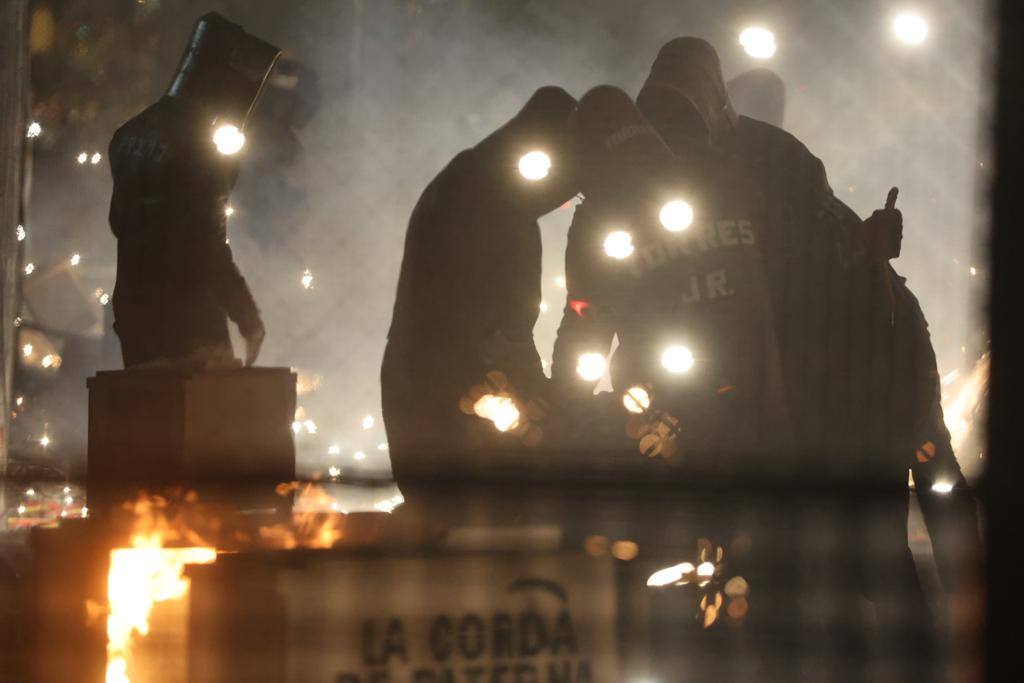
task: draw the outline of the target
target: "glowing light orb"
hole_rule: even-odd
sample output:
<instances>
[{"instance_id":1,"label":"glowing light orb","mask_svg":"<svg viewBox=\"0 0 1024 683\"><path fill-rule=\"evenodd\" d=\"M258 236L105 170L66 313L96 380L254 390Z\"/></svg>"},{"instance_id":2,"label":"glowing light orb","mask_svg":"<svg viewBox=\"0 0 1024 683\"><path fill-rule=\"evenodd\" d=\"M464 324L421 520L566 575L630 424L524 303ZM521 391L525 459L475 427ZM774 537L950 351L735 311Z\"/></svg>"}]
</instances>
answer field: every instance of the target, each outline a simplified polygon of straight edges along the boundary
<instances>
[{"instance_id":1,"label":"glowing light orb","mask_svg":"<svg viewBox=\"0 0 1024 683\"><path fill-rule=\"evenodd\" d=\"M76 158L76 159L79 164L85 164L88 159L88 155L87 153L83 151Z\"/></svg>"},{"instance_id":2,"label":"glowing light orb","mask_svg":"<svg viewBox=\"0 0 1024 683\"><path fill-rule=\"evenodd\" d=\"M564 289L566 286L566 280L564 276L558 276L554 278L555 285L559 288Z\"/></svg>"},{"instance_id":3,"label":"glowing light orb","mask_svg":"<svg viewBox=\"0 0 1024 683\"><path fill-rule=\"evenodd\" d=\"M54 364L54 356L51 354L46 354L41 360L41 366L44 368L51 368Z\"/></svg>"},{"instance_id":4,"label":"glowing light orb","mask_svg":"<svg viewBox=\"0 0 1024 683\"><path fill-rule=\"evenodd\" d=\"M534 181L543 179L548 175L552 164L550 157L546 153L536 150L523 155L518 162L518 169L520 174L528 180Z\"/></svg>"},{"instance_id":5,"label":"glowing light orb","mask_svg":"<svg viewBox=\"0 0 1024 683\"><path fill-rule=\"evenodd\" d=\"M932 485L931 490L934 492L941 494L947 494L951 492L954 488L952 483L946 482L937 482Z\"/></svg>"},{"instance_id":6,"label":"glowing light orb","mask_svg":"<svg viewBox=\"0 0 1024 683\"><path fill-rule=\"evenodd\" d=\"M977 274L977 270L976 267L972 266L971 266L969 270L969 271L972 276L974 276Z\"/></svg>"},{"instance_id":7,"label":"glowing light orb","mask_svg":"<svg viewBox=\"0 0 1024 683\"><path fill-rule=\"evenodd\" d=\"M30 275L34 272L35 268L34 264L30 262L25 266L24 271L25 275Z\"/></svg>"},{"instance_id":8,"label":"glowing light orb","mask_svg":"<svg viewBox=\"0 0 1024 683\"><path fill-rule=\"evenodd\" d=\"M760 27L748 27L741 32L739 36L739 43L748 55L756 59L767 59L771 57L775 54L777 48L774 35L770 30Z\"/></svg>"},{"instance_id":9,"label":"glowing light orb","mask_svg":"<svg viewBox=\"0 0 1024 683\"><path fill-rule=\"evenodd\" d=\"M520 417L519 411L510 397L485 394L474 405L474 412L479 416L492 421L498 431L505 432L518 426Z\"/></svg>"},{"instance_id":10,"label":"glowing light orb","mask_svg":"<svg viewBox=\"0 0 1024 683\"><path fill-rule=\"evenodd\" d=\"M627 411L636 414L640 414L646 411L650 406L650 398L649 393L643 386L632 386L623 395L623 404Z\"/></svg>"},{"instance_id":11,"label":"glowing light orb","mask_svg":"<svg viewBox=\"0 0 1024 683\"><path fill-rule=\"evenodd\" d=\"M38 122L32 121L28 127L26 133L26 138L34 138L38 137L42 133L42 127Z\"/></svg>"},{"instance_id":12,"label":"glowing light orb","mask_svg":"<svg viewBox=\"0 0 1024 683\"><path fill-rule=\"evenodd\" d=\"M90 158L90 162L93 166L97 164L102 160L102 156L99 152L95 152Z\"/></svg>"},{"instance_id":13,"label":"glowing light orb","mask_svg":"<svg viewBox=\"0 0 1024 683\"><path fill-rule=\"evenodd\" d=\"M693 354L687 347L680 345L672 345L665 349L661 357L661 365L669 372L675 374L679 374L687 372L693 367L695 360Z\"/></svg>"},{"instance_id":14,"label":"glowing light orb","mask_svg":"<svg viewBox=\"0 0 1024 683\"><path fill-rule=\"evenodd\" d=\"M110 300L110 296L108 294L104 293L99 297L99 300L100 304L104 306L108 304Z\"/></svg>"},{"instance_id":15,"label":"glowing light orb","mask_svg":"<svg viewBox=\"0 0 1024 683\"><path fill-rule=\"evenodd\" d=\"M327 451L329 455L336 455L340 454L340 447L337 445L330 445Z\"/></svg>"},{"instance_id":16,"label":"glowing light orb","mask_svg":"<svg viewBox=\"0 0 1024 683\"><path fill-rule=\"evenodd\" d=\"M341 472L340 468L332 465L328 469L328 473L330 477L335 478L339 476Z\"/></svg>"},{"instance_id":17,"label":"glowing light orb","mask_svg":"<svg viewBox=\"0 0 1024 683\"><path fill-rule=\"evenodd\" d=\"M547 302L541 301L539 305L539 311L543 313L543 312L547 312L549 310L549 306Z\"/></svg>"},{"instance_id":18,"label":"glowing light orb","mask_svg":"<svg viewBox=\"0 0 1024 683\"><path fill-rule=\"evenodd\" d=\"M583 353L579 356L576 368L576 372L578 376L587 381L597 381L603 376L607 368L607 361L604 355L594 352Z\"/></svg>"},{"instance_id":19,"label":"glowing light orb","mask_svg":"<svg viewBox=\"0 0 1024 683\"><path fill-rule=\"evenodd\" d=\"M22 348L22 352L24 357L29 357L33 354L34 350L34 346L30 343L26 343Z\"/></svg>"},{"instance_id":20,"label":"glowing light orb","mask_svg":"<svg viewBox=\"0 0 1024 683\"><path fill-rule=\"evenodd\" d=\"M230 217L235 213L235 209L231 206L229 205L225 207L225 216Z\"/></svg>"},{"instance_id":21,"label":"glowing light orb","mask_svg":"<svg viewBox=\"0 0 1024 683\"><path fill-rule=\"evenodd\" d=\"M80 254L76 253L71 256L70 261L71 266L77 266L81 262L81 258Z\"/></svg>"},{"instance_id":22,"label":"glowing light orb","mask_svg":"<svg viewBox=\"0 0 1024 683\"><path fill-rule=\"evenodd\" d=\"M364 430L369 430L374 426L375 422L373 415L367 415L362 418L361 425Z\"/></svg>"},{"instance_id":23,"label":"glowing light orb","mask_svg":"<svg viewBox=\"0 0 1024 683\"><path fill-rule=\"evenodd\" d=\"M696 572L699 577L706 578L713 576L715 569L714 564L708 561L706 561L697 566Z\"/></svg>"},{"instance_id":24,"label":"glowing light orb","mask_svg":"<svg viewBox=\"0 0 1024 683\"><path fill-rule=\"evenodd\" d=\"M313 277L310 270L306 269L301 278L301 283L303 287L307 290L311 288L313 281Z\"/></svg>"},{"instance_id":25,"label":"glowing light orb","mask_svg":"<svg viewBox=\"0 0 1024 683\"><path fill-rule=\"evenodd\" d=\"M662 569L655 572L648 578L646 586L659 587L677 583L687 583L686 576L692 574L695 570L694 565L688 561L683 563Z\"/></svg>"},{"instance_id":26,"label":"glowing light orb","mask_svg":"<svg viewBox=\"0 0 1024 683\"><path fill-rule=\"evenodd\" d=\"M23 226L19 224L16 229L16 237L17 241L22 241L26 238L27 234L26 230Z\"/></svg>"},{"instance_id":27,"label":"glowing light orb","mask_svg":"<svg viewBox=\"0 0 1024 683\"><path fill-rule=\"evenodd\" d=\"M213 136L213 141L217 148L218 152L224 155L233 155L240 151L245 144L246 138L237 126L226 124L217 128Z\"/></svg>"},{"instance_id":28,"label":"glowing light orb","mask_svg":"<svg viewBox=\"0 0 1024 683\"><path fill-rule=\"evenodd\" d=\"M39 442L41 446L46 447L52 442L48 436L49 435L44 435L44 436L40 438Z\"/></svg>"},{"instance_id":29,"label":"glowing light orb","mask_svg":"<svg viewBox=\"0 0 1024 683\"><path fill-rule=\"evenodd\" d=\"M366 459L366 454L361 451L357 451L353 454L353 458L358 461L361 461Z\"/></svg>"},{"instance_id":30,"label":"glowing light orb","mask_svg":"<svg viewBox=\"0 0 1024 683\"><path fill-rule=\"evenodd\" d=\"M892 25L892 29L897 39L906 44L911 45L918 45L924 42L927 37L929 30L928 24L922 16L913 12L904 12L897 15L893 20Z\"/></svg>"},{"instance_id":31,"label":"glowing light orb","mask_svg":"<svg viewBox=\"0 0 1024 683\"><path fill-rule=\"evenodd\" d=\"M664 228L672 232L679 232L685 230L692 224L694 217L694 213L692 207L686 202L682 200L673 200L666 203L659 212L659 219Z\"/></svg>"},{"instance_id":32,"label":"glowing light orb","mask_svg":"<svg viewBox=\"0 0 1024 683\"><path fill-rule=\"evenodd\" d=\"M625 231L613 231L607 235L603 245L604 251L609 257L621 260L630 256L634 251L631 234Z\"/></svg>"}]
</instances>

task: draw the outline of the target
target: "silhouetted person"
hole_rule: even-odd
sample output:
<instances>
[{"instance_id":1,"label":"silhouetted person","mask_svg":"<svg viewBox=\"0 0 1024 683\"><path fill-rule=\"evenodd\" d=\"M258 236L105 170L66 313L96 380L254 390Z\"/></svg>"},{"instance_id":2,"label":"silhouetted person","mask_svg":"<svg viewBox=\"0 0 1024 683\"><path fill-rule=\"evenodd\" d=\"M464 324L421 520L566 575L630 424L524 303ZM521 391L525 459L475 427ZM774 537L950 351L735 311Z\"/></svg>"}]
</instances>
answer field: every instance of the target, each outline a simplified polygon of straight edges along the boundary
<instances>
[{"instance_id":1,"label":"silhouetted person","mask_svg":"<svg viewBox=\"0 0 1024 683\"><path fill-rule=\"evenodd\" d=\"M126 368L160 361L188 365L234 362L227 323L228 317L237 324L246 344L246 365L254 363L264 336L264 327L252 296L226 242L225 207L238 175L237 136L224 136L222 126L233 125L236 133L243 128L281 51L213 12L199 19L171 85L162 99L122 126L111 140L109 154L114 182L109 224L118 240L117 280L113 297L114 327L120 340Z\"/></svg>"},{"instance_id":2,"label":"silhouetted person","mask_svg":"<svg viewBox=\"0 0 1024 683\"><path fill-rule=\"evenodd\" d=\"M476 146L457 155L426 188L410 218L391 326L381 372L383 412L393 469L399 482L409 474L440 475L458 474L460 465L470 467L484 463L490 451L522 448L524 439L534 442L540 433L528 434L529 423L543 418L533 410L543 403L546 381L532 335L541 300L541 241L537 219L575 196L565 150L565 123L576 101L560 88L548 87L539 89L515 117ZM483 406L473 409L485 392L510 400L521 417L502 434L490 420L480 418Z\"/></svg>"}]
</instances>

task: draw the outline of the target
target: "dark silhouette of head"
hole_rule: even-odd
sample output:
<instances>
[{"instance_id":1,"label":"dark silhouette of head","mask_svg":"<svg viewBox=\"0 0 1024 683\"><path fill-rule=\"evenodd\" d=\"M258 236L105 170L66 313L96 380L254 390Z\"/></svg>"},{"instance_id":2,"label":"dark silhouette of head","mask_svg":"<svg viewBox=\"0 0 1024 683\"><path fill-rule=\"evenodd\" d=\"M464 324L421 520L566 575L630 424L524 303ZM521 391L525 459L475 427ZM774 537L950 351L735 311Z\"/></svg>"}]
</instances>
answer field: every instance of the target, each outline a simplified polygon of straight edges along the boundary
<instances>
[{"instance_id":1,"label":"dark silhouette of head","mask_svg":"<svg viewBox=\"0 0 1024 683\"><path fill-rule=\"evenodd\" d=\"M774 72L765 68L757 68L737 75L727 83L728 93L737 113L781 128L784 124L786 101L786 87L782 79Z\"/></svg>"}]
</instances>

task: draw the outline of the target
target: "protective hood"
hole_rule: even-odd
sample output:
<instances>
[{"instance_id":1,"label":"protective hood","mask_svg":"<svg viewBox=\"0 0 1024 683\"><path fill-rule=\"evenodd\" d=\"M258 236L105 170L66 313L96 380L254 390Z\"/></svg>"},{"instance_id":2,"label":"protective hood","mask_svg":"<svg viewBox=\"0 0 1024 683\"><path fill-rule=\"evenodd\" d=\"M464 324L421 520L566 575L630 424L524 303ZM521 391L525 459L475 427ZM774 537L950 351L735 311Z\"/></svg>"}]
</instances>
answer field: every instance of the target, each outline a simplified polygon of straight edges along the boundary
<instances>
[{"instance_id":1,"label":"protective hood","mask_svg":"<svg viewBox=\"0 0 1024 683\"><path fill-rule=\"evenodd\" d=\"M271 71L281 52L278 48L244 31L241 26L230 22L219 14L212 12L201 17L196 24L166 96L196 104L218 121L235 125L243 129Z\"/></svg>"},{"instance_id":2,"label":"protective hood","mask_svg":"<svg viewBox=\"0 0 1024 683\"><path fill-rule=\"evenodd\" d=\"M564 204L579 192L569 153L568 134L568 123L570 115L576 107L576 100L560 87L547 86L537 90L516 116L473 148L473 152L482 174L490 180L499 200L513 204L516 209L524 211L535 219Z\"/></svg>"},{"instance_id":3,"label":"protective hood","mask_svg":"<svg viewBox=\"0 0 1024 683\"><path fill-rule=\"evenodd\" d=\"M637 98L637 105L675 152L679 138L700 139L716 146L736 125L737 117L727 93L718 56L713 47L702 39L690 37L675 38L662 47L652 66L651 71Z\"/></svg>"},{"instance_id":4,"label":"protective hood","mask_svg":"<svg viewBox=\"0 0 1024 683\"><path fill-rule=\"evenodd\" d=\"M786 90L784 82L775 72L764 68L758 68L743 73L730 80L727 84L728 93L737 113L782 128L784 123L786 103Z\"/></svg>"}]
</instances>

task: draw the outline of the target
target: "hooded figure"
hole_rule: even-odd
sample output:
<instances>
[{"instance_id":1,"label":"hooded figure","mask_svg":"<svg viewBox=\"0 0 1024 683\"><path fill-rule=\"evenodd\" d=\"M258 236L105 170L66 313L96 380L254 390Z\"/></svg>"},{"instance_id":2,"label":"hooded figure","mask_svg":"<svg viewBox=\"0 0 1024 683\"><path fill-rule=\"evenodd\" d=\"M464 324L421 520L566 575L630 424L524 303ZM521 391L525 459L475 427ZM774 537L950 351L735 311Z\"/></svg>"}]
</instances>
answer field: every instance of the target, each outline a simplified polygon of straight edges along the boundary
<instances>
[{"instance_id":1,"label":"hooded figure","mask_svg":"<svg viewBox=\"0 0 1024 683\"><path fill-rule=\"evenodd\" d=\"M214 12L199 18L169 90L159 101L123 125L114 136L108 148L114 183L109 222L118 242L117 280L113 297L114 327L120 340L126 368L161 361L190 366L234 361L226 319L236 322L246 344L246 365L254 363L265 333L256 305L226 243L226 206L238 173L237 153L247 119L281 50L251 35Z\"/></svg>"},{"instance_id":2,"label":"hooded figure","mask_svg":"<svg viewBox=\"0 0 1024 683\"><path fill-rule=\"evenodd\" d=\"M546 380L532 335L541 300L541 240L537 220L576 195L566 148L566 122L577 102L563 90L552 86L539 89L513 119L474 147L457 155L425 189L410 218L393 314L381 372L383 411L393 469L398 479L413 475L450 474L454 465L466 474L478 466L486 470L486 454L538 442Z\"/></svg>"},{"instance_id":3,"label":"hooded figure","mask_svg":"<svg viewBox=\"0 0 1024 683\"><path fill-rule=\"evenodd\" d=\"M808 571L830 582L809 585L831 600L847 601L839 613L848 622L856 605L848 594L863 590L874 603L877 628L873 655L917 673L931 665L931 624L907 541L906 477L909 467L936 458L923 477L926 486L940 479L962 492L963 482L942 422L935 360L919 305L887 261L897 255L901 222L892 202L864 222L832 194L822 164L793 136L767 123L735 114L723 84L718 59L710 45L696 38L679 38L663 46L637 99L640 109L679 157L733 159L749 182L745 190L757 197L760 246L782 363L786 400L795 439L795 458L780 458L780 466L798 463L791 476L805 492L827 491L831 500L816 502L819 517L835 514L834 538L842 539L834 554L810 555L819 566ZM960 538L970 540L974 514L968 499L945 504L934 497L922 499L922 508L943 507L961 512ZM942 576L979 546L970 541L962 554L946 552ZM929 524L937 552L951 543L938 525Z\"/></svg>"}]
</instances>

